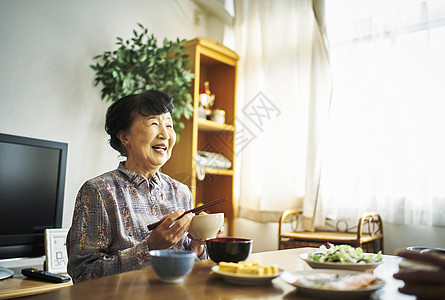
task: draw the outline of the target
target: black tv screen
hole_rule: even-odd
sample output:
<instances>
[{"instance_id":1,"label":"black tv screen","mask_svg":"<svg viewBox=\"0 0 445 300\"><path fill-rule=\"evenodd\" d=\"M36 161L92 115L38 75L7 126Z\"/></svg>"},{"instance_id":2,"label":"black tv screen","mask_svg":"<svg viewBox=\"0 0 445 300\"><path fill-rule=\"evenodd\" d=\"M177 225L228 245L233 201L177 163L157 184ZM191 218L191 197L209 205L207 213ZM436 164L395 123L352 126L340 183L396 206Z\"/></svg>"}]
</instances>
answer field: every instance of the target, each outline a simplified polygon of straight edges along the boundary
<instances>
[{"instance_id":1,"label":"black tv screen","mask_svg":"<svg viewBox=\"0 0 445 300\"><path fill-rule=\"evenodd\" d=\"M20 257L32 257L44 255L44 229L49 228L61 228L67 153L67 144L58 142L8 135L0 133L0 259Z\"/></svg>"}]
</instances>

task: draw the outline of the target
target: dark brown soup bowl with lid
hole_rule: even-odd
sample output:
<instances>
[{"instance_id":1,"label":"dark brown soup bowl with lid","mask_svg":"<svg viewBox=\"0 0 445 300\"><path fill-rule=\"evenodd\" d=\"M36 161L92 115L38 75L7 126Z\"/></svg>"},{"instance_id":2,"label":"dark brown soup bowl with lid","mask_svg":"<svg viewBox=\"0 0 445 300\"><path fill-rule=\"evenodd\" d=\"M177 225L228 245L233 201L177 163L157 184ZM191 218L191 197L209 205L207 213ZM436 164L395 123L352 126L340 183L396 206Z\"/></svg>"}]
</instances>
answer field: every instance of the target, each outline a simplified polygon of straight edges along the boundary
<instances>
[{"instance_id":1,"label":"dark brown soup bowl with lid","mask_svg":"<svg viewBox=\"0 0 445 300\"><path fill-rule=\"evenodd\" d=\"M251 253L252 249L253 241L254 240L246 238L226 237L218 237L214 238L206 239L207 252L210 258L213 262L218 263L222 261L227 262L237 262L242 261L247 259Z\"/></svg>"}]
</instances>

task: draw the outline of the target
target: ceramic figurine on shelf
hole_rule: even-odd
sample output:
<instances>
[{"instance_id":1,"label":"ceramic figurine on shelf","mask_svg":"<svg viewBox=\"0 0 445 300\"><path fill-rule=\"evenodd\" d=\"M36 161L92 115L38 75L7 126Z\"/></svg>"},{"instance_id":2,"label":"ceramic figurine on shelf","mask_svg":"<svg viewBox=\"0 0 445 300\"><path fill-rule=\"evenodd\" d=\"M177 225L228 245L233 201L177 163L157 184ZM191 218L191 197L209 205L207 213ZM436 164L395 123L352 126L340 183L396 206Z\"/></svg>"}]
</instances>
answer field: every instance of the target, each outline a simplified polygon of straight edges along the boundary
<instances>
[{"instance_id":1,"label":"ceramic figurine on shelf","mask_svg":"<svg viewBox=\"0 0 445 300\"><path fill-rule=\"evenodd\" d=\"M209 119L211 114L211 107L213 106L215 99L215 95L212 94L209 87L209 83L210 82L206 81L204 83L204 87L201 92L200 95L200 104L199 111L198 115L200 118Z\"/></svg>"},{"instance_id":2,"label":"ceramic figurine on shelf","mask_svg":"<svg viewBox=\"0 0 445 300\"><path fill-rule=\"evenodd\" d=\"M207 80L204 84L204 86L205 94L209 96L209 100L208 107L210 109L212 108L215 100L215 95L211 93L209 86L209 82Z\"/></svg>"}]
</instances>

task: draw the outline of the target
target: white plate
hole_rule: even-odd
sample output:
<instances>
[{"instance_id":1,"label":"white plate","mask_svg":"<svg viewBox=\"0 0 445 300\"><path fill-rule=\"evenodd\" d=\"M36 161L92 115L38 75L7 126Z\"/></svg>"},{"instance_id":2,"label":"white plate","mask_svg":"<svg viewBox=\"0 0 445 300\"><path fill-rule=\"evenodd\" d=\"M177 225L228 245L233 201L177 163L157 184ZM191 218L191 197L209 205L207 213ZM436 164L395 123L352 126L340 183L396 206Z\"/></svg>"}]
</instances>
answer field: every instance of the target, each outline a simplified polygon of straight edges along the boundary
<instances>
[{"instance_id":1,"label":"white plate","mask_svg":"<svg viewBox=\"0 0 445 300\"><path fill-rule=\"evenodd\" d=\"M272 280L277 277L281 274L282 270L280 268L278 273L269 275L259 275L239 274L221 271L219 271L219 266L217 265L212 267L212 271L216 274L220 275L222 277L227 281L232 283L246 285L259 285L268 283Z\"/></svg>"},{"instance_id":2,"label":"white plate","mask_svg":"<svg viewBox=\"0 0 445 300\"><path fill-rule=\"evenodd\" d=\"M351 275L362 273L357 271L343 270L321 269L315 270L293 271L284 271L280 276L282 280L298 288L297 290L302 293L318 297L328 298L347 299L363 297L369 295L385 285L383 280L377 279L377 281L368 287L355 290L338 290L330 288L310 287L302 285L298 282L298 279L303 276L319 273L335 273L341 276L352 274Z\"/></svg>"},{"instance_id":3,"label":"white plate","mask_svg":"<svg viewBox=\"0 0 445 300\"><path fill-rule=\"evenodd\" d=\"M339 269L348 270L359 271L363 271L376 268L382 262L373 263L369 263L347 264L331 262L318 262L308 259L308 253L302 253L301 255L300 253L300 258L305 261L313 268L317 269L321 268L326 269ZM375 254L364 254L367 255L377 255Z\"/></svg>"}]
</instances>

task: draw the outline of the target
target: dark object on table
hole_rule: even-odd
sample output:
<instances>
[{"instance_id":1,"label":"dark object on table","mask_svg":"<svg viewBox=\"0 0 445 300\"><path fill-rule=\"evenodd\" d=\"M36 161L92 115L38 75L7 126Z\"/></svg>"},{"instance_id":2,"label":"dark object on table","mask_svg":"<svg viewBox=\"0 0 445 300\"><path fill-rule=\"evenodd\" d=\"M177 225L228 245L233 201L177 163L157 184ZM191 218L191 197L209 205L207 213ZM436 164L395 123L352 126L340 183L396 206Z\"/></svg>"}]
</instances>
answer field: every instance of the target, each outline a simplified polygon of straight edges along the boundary
<instances>
[{"instance_id":1,"label":"dark object on table","mask_svg":"<svg viewBox=\"0 0 445 300\"><path fill-rule=\"evenodd\" d=\"M71 279L69 276L65 276L58 274L45 271L39 269L31 268L26 268L21 270L21 273L25 276L31 278L50 282L57 283L61 283L69 281Z\"/></svg>"},{"instance_id":2,"label":"dark object on table","mask_svg":"<svg viewBox=\"0 0 445 300\"><path fill-rule=\"evenodd\" d=\"M445 299L445 253L435 250L426 251L427 249L420 251L417 248L417 251L407 250L398 250L395 254L403 258L399 266L399 272L395 273L393 277L404 281L404 286L399 288L399 291L403 293L416 296L419 299Z\"/></svg>"},{"instance_id":3,"label":"dark object on table","mask_svg":"<svg viewBox=\"0 0 445 300\"><path fill-rule=\"evenodd\" d=\"M252 250L253 239L226 237L222 238L214 238L206 240L207 252L210 258L213 262L218 263L222 261L227 262L237 262L245 260L248 258Z\"/></svg>"}]
</instances>

